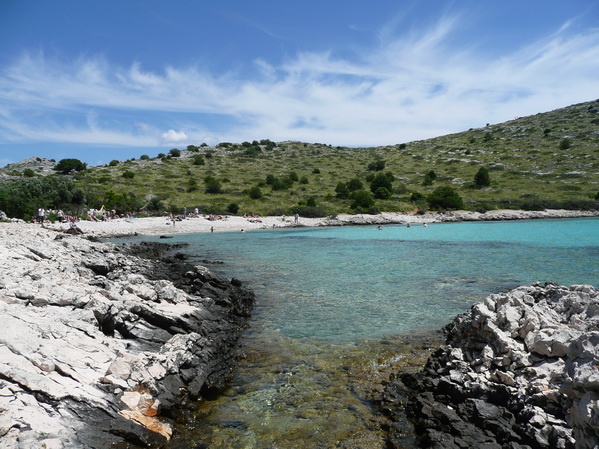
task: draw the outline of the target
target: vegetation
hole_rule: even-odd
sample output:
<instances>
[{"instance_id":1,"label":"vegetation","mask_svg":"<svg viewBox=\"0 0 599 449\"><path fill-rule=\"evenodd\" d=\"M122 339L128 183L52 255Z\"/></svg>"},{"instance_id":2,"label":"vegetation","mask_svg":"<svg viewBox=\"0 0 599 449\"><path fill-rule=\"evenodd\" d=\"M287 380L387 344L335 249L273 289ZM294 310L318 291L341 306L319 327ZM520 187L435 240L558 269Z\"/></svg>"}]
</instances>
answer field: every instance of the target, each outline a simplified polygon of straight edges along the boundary
<instances>
[{"instance_id":1,"label":"vegetation","mask_svg":"<svg viewBox=\"0 0 599 449\"><path fill-rule=\"evenodd\" d=\"M96 207L115 205L125 211L143 210L151 213L167 210L182 210L183 206L198 208L203 212L271 215L292 213L333 215L341 213L389 211L408 211L464 208L481 211L497 208L544 208L599 209L599 189L597 177L599 170L599 100L437 138L370 148L335 147L320 143L290 142L275 143L267 139L238 143L223 142L215 146L191 145L152 157L143 155L138 159L89 168L78 160L62 160L55 167L60 174L48 177L70 182L86 201L79 204L68 198L72 207ZM22 182L45 179L37 173L25 175L22 167L16 174L8 173ZM24 201L20 213L25 215L36 199ZM45 197L32 195L47 206ZM0 184L5 192L8 181Z\"/></svg>"}]
</instances>

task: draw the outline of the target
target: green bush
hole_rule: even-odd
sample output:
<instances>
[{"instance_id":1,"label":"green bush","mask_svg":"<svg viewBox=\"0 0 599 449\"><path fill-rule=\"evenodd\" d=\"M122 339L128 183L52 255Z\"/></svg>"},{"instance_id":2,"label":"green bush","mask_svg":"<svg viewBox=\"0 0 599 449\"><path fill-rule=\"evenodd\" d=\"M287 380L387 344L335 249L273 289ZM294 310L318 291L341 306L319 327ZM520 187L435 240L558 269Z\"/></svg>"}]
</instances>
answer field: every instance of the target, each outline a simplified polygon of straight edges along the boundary
<instances>
[{"instance_id":1,"label":"green bush","mask_svg":"<svg viewBox=\"0 0 599 449\"><path fill-rule=\"evenodd\" d=\"M317 206L316 201L317 200L313 197L309 197L306 202L306 205L309 207L315 207Z\"/></svg>"},{"instance_id":2,"label":"green bush","mask_svg":"<svg viewBox=\"0 0 599 449\"><path fill-rule=\"evenodd\" d=\"M435 189L427 198L430 209L463 209L464 205L463 200L455 189L449 186L442 186Z\"/></svg>"},{"instance_id":3,"label":"green bush","mask_svg":"<svg viewBox=\"0 0 599 449\"><path fill-rule=\"evenodd\" d=\"M222 193L222 189L221 182L216 179L216 178L209 176L207 176L204 181L205 181L205 192L209 194L217 194Z\"/></svg>"},{"instance_id":4,"label":"green bush","mask_svg":"<svg viewBox=\"0 0 599 449\"><path fill-rule=\"evenodd\" d=\"M145 154L141 155L139 159L142 160L148 160L150 159L149 155Z\"/></svg>"},{"instance_id":5,"label":"green bush","mask_svg":"<svg viewBox=\"0 0 599 449\"><path fill-rule=\"evenodd\" d=\"M127 171L123 172L122 177L128 179L133 179L135 177L135 173L129 170L125 170Z\"/></svg>"},{"instance_id":6,"label":"green bush","mask_svg":"<svg viewBox=\"0 0 599 449\"><path fill-rule=\"evenodd\" d=\"M485 167L480 167L474 178L475 186L479 188L486 187L490 185L491 181L488 169Z\"/></svg>"},{"instance_id":7,"label":"green bush","mask_svg":"<svg viewBox=\"0 0 599 449\"><path fill-rule=\"evenodd\" d=\"M253 187L249 189L248 194L251 199L259 199L263 197L263 195L262 191L259 186L253 186Z\"/></svg>"},{"instance_id":8,"label":"green bush","mask_svg":"<svg viewBox=\"0 0 599 449\"><path fill-rule=\"evenodd\" d=\"M161 200L157 197L152 197L148 202L146 206L146 210L153 212L159 212L163 210L164 210L164 205Z\"/></svg>"},{"instance_id":9,"label":"green bush","mask_svg":"<svg viewBox=\"0 0 599 449\"><path fill-rule=\"evenodd\" d=\"M349 180L346 185L348 190L351 192L359 190L362 190L364 187L362 182L357 178L352 178L354 179Z\"/></svg>"},{"instance_id":10,"label":"green bush","mask_svg":"<svg viewBox=\"0 0 599 449\"><path fill-rule=\"evenodd\" d=\"M392 187L392 179L393 175L390 173L386 174L378 173L370 183L370 190L374 193L376 198L386 199L390 197L393 190ZM378 196L379 194L384 196Z\"/></svg>"},{"instance_id":11,"label":"green bush","mask_svg":"<svg viewBox=\"0 0 599 449\"><path fill-rule=\"evenodd\" d=\"M203 156L201 155L195 155L193 161L193 165L205 165L205 161Z\"/></svg>"},{"instance_id":12,"label":"green bush","mask_svg":"<svg viewBox=\"0 0 599 449\"><path fill-rule=\"evenodd\" d=\"M337 198L344 199L348 198L350 194L350 191L347 185L347 183L339 182L337 185L335 190Z\"/></svg>"},{"instance_id":13,"label":"green bush","mask_svg":"<svg viewBox=\"0 0 599 449\"><path fill-rule=\"evenodd\" d=\"M121 162L118 160L112 160L109 164L110 167L112 167L116 166Z\"/></svg>"},{"instance_id":14,"label":"green bush","mask_svg":"<svg viewBox=\"0 0 599 449\"><path fill-rule=\"evenodd\" d=\"M23 171L23 176L28 177L33 177L35 176L35 172L32 169L28 168Z\"/></svg>"},{"instance_id":15,"label":"green bush","mask_svg":"<svg viewBox=\"0 0 599 449\"><path fill-rule=\"evenodd\" d=\"M368 166L368 170L373 171L380 171L384 170L386 164L384 160L376 160L378 161L371 162Z\"/></svg>"},{"instance_id":16,"label":"green bush","mask_svg":"<svg viewBox=\"0 0 599 449\"><path fill-rule=\"evenodd\" d=\"M236 203L230 203L227 207L227 211L232 214L237 214L239 210L239 205Z\"/></svg>"},{"instance_id":17,"label":"green bush","mask_svg":"<svg viewBox=\"0 0 599 449\"><path fill-rule=\"evenodd\" d=\"M364 190L359 190L352 193L351 196L352 202L350 206L353 209L368 209L374 206L374 199L370 193Z\"/></svg>"},{"instance_id":18,"label":"green bush","mask_svg":"<svg viewBox=\"0 0 599 449\"><path fill-rule=\"evenodd\" d=\"M565 138L560 141L559 148L562 150L566 150L571 148L572 146L572 142L570 139L566 138Z\"/></svg>"},{"instance_id":19,"label":"green bush","mask_svg":"<svg viewBox=\"0 0 599 449\"><path fill-rule=\"evenodd\" d=\"M180 157L181 155L181 151L178 149L174 148L169 151L169 155L172 157Z\"/></svg>"},{"instance_id":20,"label":"green bush","mask_svg":"<svg viewBox=\"0 0 599 449\"><path fill-rule=\"evenodd\" d=\"M54 170L61 172L63 174L68 174L73 171L77 171L78 172L83 171L87 168L87 164L80 161L81 160L75 159L70 158L68 159L64 159L60 160L54 168Z\"/></svg>"}]
</instances>

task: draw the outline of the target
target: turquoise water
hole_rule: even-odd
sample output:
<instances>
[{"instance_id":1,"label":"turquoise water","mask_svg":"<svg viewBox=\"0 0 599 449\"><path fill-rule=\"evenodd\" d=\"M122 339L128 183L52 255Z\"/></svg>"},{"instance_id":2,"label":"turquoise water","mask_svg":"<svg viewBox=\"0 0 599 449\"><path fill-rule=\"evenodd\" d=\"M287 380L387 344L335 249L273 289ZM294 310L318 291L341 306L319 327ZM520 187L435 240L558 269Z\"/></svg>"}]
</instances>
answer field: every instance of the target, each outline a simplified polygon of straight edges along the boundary
<instances>
[{"instance_id":1,"label":"turquoise water","mask_svg":"<svg viewBox=\"0 0 599 449\"><path fill-rule=\"evenodd\" d=\"M239 233L191 234L174 236L172 242L186 242L191 245L185 251L202 258L225 262L222 266L213 267L240 279L258 294L254 321L267 328L288 337L341 343L381 337L444 325L453 317L490 293L504 291L523 284L548 281L566 284L599 284L599 219L585 219L447 223L411 226L387 225L381 231L374 226L286 229Z\"/></svg>"},{"instance_id":2,"label":"turquoise water","mask_svg":"<svg viewBox=\"0 0 599 449\"><path fill-rule=\"evenodd\" d=\"M224 449L385 449L384 420L371 405L371 391L393 372L423 365L428 349L440 344L406 336L439 328L489 294L540 281L599 285L599 218L531 221L449 223L411 226L386 226L380 231L376 226L288 229L227 233L176 235L169 242L185 242L191 244L183 250L199 262L204 259L223 262L209 268L239 279L256 292L257 301L249 329L242 338L243 356L229 389L218 399L200 402L192 420L179 424L167 449L211 448Z\"/></svg>"}]
</instances>

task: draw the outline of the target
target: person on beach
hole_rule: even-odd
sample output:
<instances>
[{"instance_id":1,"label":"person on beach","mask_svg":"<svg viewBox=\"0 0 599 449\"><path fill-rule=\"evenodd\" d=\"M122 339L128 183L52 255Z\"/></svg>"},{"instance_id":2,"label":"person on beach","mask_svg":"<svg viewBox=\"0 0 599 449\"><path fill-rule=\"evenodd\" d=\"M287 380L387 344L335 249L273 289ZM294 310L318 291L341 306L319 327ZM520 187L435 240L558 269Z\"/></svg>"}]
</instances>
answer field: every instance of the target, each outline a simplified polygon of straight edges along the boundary
<instances>
[{"instance_id":1,"label":"person on beach","mask_svg":"<svg viewBox=\"0 0 599 449\"><path fill-rule=\"evenodd\" d=\"M299 215L297 212L294 216L294 220L295 224L298 224L299 222Z\"/></svg>"},{"instance_id":2,"label":"person on beach","mask_svg":"<svg viewBox=\"0 0 599 449\"><path fill-rule=\"evenodd\" d=\"M42 226L42 227L44 226L45 214L45 209L42 207L41 206L38 210L38 221Z\"/></svg>"}]
</instances>

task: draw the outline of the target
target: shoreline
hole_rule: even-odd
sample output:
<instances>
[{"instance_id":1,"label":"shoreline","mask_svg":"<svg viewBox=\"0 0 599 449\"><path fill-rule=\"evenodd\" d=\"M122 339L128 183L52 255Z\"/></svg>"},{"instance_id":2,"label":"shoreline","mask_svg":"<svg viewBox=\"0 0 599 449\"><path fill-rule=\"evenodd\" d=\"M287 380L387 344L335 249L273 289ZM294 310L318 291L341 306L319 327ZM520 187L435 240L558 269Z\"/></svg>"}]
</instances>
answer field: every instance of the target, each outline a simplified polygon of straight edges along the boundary
<instances>
[{"instance_id":1,"label":"shoreline","mask_svg":"<svg viewBox=\"0 0 599 449\"><path fill-rule=\"evenodd\" d=\"M167 216L135 218L131 219L123 218L103 222L81 221L76 223L86 236L111 237L138 235L166 235L186 233L225 232L236 232L297 227L316 227L366 225L423 224L470 221L491 221L599 217L599 211L582 211L560 210L528 211L508 210L495 210L484 213L465 211L456 211L444 213L428 213L424 214L385 212L376 215L360 214L341 214L334 217L312 218L300 217L297 224L292 216L271 216L255 218L246 218L238 216L232 216L222 219L210 220L203 217L189 217L173 223ZM50 230L66 232L69 228L69 223L53 223L44 226Z\"/></svg>"}]
</instances>

